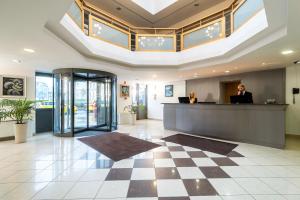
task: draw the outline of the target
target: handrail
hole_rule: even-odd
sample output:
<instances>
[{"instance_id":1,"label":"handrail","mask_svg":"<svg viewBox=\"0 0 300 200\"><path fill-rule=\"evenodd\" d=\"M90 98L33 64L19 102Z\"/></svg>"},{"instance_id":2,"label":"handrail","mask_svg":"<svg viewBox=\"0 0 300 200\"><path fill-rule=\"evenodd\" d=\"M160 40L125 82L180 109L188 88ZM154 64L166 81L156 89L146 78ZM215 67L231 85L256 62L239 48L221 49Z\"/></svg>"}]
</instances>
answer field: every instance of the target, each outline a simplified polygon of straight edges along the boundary
<instances>
[{"instance_id":1,"label":"handrail","mask_svg":"<svg viewBox=\"0 0 300 200\"><path fill-rule=\"evenodd\" d=\"M97 15L106 17L108 20L107 22L112 24L115 25L119 24L120 28L124 26L124 29L129 31L136 30L158 30L162 29L167 30L174 30L175 32L179 32L183 33L183 32L191 30L190 26L194 27L195 28L194 24L198 24L197 25L196 27L201 26L224 16L224 13L232 12L238 5L239 0L234 0L232 4L228 7L222 10L204 17L189 24L181 27L161 28L145 27L141 27L133 26L124 21L119 19L108 13L98 8L92 4L87 2L84 1L86 0L81 0L83 7L84 10L88 11L97 16ZM214 17L219 16L216 18Z\"/></svg>"},{"instance_id":2,"label":"handrail","mask_svg":"<svg viewBox=\"0 0 300 200\"><path fill-rule=\"evenodd\" d=\"M122 20L118 19L106 12L83 0L73 0L79 7L81 11L82 27L83 32L87 35L133 51L172 51L175 52L180 51L209 42L227 37L234 31L232 27L234 22L233 18L234 12L240 8L247 0L233 0L230 6L222 10L204 17L180 28L163 28L141 27L135 27ZM104 25L127 35L128 39L128 45L124 46L121 41L120 38L115 38L106 37L98 27L98 32L93 34L93 20L103 24L97 25L107 29ZM148 46L148 50L145 46L145 41L140 43L146 48L140 49L138 40L140 36L148 37L149 42L154 37L158 37L153 40L160 42L161 39L164 42L166 38L171 37L173 38L173 49L170 48L170 42L168 43L169 47L163 47L162 44L156 46L157 50L154 48L155 44ZM191 40L198 40L197 44L186 47L184 46L185 39L184 37L190 33L190 38L195 37ZM212 24L217 22L221 23L219 28L214 30L213 36L210 29ZM115 40L115 39L119 40L118 45ZM124 34L121 38L124 39ZM217 33L216 31L222 31ZM208 37L204 39L203 37ZM168 48L164 50L163 48ZM187 38L186 42L188 42Z\"/></svg>"}]
</instances>

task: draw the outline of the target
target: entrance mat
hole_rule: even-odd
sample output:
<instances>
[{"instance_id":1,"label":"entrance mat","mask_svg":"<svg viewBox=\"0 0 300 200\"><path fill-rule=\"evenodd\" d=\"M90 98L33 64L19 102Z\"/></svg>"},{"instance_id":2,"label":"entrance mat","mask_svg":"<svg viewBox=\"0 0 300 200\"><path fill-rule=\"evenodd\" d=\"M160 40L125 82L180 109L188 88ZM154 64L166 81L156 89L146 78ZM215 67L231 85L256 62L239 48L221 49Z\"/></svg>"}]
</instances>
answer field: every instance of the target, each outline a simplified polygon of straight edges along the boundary
<instances>
[{"instance_id":1,"label":"entrance mat","mask_svg":"<svg viewBox=\"0 0 300 200\"><path fill-rule=\"evenodd\" d=\"M187 146L200 149L202 150L220 154L225 155L229 154L232 150L238 146L237 144L230 143L214 140L198 137L187 135L181 134L177 134L161 139L170 142L171 142L179 144L185 146Z\"/></svg>"},{"instance_id":2,"label":"entrance mat","mask_svg":"<svg viewBox=\"0 0 300 200\"><path fill-rule=\"evenodd\" d=\"M77 139L94 149L115 161L117 161L128 158L133 156L144 152L160 146L160 145L150 142L133 137L124 134L118 133L106 133L106 134L88 137L81 138Z\"/></svg>"}]
</instances>

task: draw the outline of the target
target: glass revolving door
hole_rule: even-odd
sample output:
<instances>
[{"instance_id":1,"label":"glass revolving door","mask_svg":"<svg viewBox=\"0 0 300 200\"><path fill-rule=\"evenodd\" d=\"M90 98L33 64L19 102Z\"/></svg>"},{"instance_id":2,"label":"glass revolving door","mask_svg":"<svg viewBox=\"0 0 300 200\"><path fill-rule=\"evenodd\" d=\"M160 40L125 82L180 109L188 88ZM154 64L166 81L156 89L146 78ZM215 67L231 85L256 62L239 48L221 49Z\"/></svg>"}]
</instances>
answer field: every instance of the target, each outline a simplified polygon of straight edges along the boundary
<instances>
[{"instance_id":1,"label":"glass revolving door","mask_svg":"<svg viewBox=\"0 0 300 200\"><path fill-rule=\"evenodd\" d=\"M89 130L100 131L109 131L117 129L116 94L116 84L117 80L116 75L106 72L92 70L78 69L60 69L54 71L54 135L61 136L71 137L78 133Z\"/></svg>"}]
</instances>

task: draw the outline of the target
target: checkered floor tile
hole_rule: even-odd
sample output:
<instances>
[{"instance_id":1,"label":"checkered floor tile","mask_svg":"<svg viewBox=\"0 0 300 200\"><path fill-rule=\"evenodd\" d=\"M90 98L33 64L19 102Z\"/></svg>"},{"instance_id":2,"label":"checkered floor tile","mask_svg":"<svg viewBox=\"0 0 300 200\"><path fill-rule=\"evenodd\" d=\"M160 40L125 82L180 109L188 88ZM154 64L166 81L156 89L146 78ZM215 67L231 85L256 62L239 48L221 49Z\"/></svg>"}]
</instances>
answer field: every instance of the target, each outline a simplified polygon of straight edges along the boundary
<instances>
[{"instance_id":1,"label":"checkered floor tile","mask_svg":"<svg viewBox=\"0 0 300 200\"><path fill-rule=\"evenodd\" d=\"M95 161L90 167L90 169L102 169L109 170L101 174L104 182L97 195L98 197L115 198L141 198L172 199L190 199L191 197L208 196L214 196L219 195L219 191L222 192L217 183L216 179L224 180L225 179L231 180L232 178L221 168L228 166L239 166L232 158L244 157L240 153L233 151L227 156L219 155L214 153L201 151L201 149L197 149L156 139L149 140L162 146L124 160L114 162L108 158L103 157L100 153L88 152L81 157L81 160ZM242 187L237 189L243 191Z\"/></svg>"}]
</instances>

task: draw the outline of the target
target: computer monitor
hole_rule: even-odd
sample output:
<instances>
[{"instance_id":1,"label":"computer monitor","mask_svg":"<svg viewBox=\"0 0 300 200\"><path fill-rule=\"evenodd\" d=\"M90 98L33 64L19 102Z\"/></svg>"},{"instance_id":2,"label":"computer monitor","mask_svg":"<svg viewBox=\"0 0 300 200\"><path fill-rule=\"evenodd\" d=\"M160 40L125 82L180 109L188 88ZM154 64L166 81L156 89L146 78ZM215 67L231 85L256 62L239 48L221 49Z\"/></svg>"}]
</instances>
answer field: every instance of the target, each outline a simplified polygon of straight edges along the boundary
<instances>
[{"instance_id":1,"label":"computer monitor","mask_svg":"<svg viewBox=\"0 0 300 200\"><path fill-rule=\"evenodd\" d=\"M249 97L244 96L240 95L233 95L235 96L230 96L231 105L232 104L249 104L253 102L250 102Z\"/></svg>"},{"instance_id":2,"label":"computer monitor","mask_svg":"<svg viewBox=\"0 0 300 200\"><path fill-rule=\"evenodd\" d=\"M190 102L190 98L188 97L178 97L179 103L189 104Z\"/></svg>"}]
</instances>

